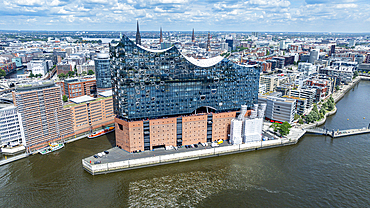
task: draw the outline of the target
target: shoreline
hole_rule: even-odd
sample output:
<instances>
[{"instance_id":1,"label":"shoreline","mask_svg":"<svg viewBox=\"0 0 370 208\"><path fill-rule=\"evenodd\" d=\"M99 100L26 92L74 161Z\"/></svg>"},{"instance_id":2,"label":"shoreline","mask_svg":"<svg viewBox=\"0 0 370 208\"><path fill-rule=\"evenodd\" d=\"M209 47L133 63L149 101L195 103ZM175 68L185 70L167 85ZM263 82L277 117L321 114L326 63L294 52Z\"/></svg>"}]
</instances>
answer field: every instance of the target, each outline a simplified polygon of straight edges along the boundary
<instances>
[{"instance_id":1,"label":"shoreline","mask_svg":"<svg viewBox=\"0 0 370 208\"><path fill-rule=\"evenodd\" d=\"M141 157L135 158L128 158L127 154L136 156L141 154L131 154L116 147L108 150L109 152L113 151L113 157L111 152L102 159L98 158L97 159L92 156L82 159L82 165L85 170L92 175L96 175L135 169L182 162L202 159L206 158L226 155L271 148L297 144L302 137L306 134L305 128L310 128L319 126L325 123L328 116L334 115L337 111L337 106L331 111L326 113L322 119L313 123L291 128L290 133L285 137L279 139L235 145L230 145L207 149L202 150L188 151L186 150L182 152L173 153L174 150L164 150L163 155L156 156L150 152ZM370 77L364 77L358 76L353 82L345 86L340 90L336 92L332 95L336 104L346 93L362 80L370 80ZM93 164L97 161L101 162L98 164Z\"/></svg>"}]
</instances>

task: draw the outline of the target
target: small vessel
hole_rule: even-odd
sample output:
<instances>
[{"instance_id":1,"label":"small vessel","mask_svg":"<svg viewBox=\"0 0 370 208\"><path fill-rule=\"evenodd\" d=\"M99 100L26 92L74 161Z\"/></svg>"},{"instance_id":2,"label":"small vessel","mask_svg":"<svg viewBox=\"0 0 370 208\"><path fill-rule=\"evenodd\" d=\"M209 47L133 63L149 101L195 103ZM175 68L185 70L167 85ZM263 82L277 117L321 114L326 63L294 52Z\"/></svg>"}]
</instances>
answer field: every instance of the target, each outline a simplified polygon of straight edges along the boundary
<instances>
[{"instance_id":1,"label":"small vessel","mask_svg":"<svg viewBox=\"0 0 370 208\"><path fill-rule=\"evenodd\" d=\"M114 125L113 127L106 128L99 131L93 133L89 135L88 136L89 139L92 139L106 134L114 131L115 129Z\"/></svg>"},{"instance_id":2,"label":"small vessel","mask_svg":"<svg viewBox=\"0 0 370 208\"><path fill-rule=\"evenodd\" d=\"M15 155L20 153L24 153L25 151L25 147L23 145L19 144L15 146L12 146L8 145L8 147L3 147L0 152L5 155Z\"/></svg>"},{"instance_id":3,"label":"small vessel","mask_svg":"<svg viewBox=\"0 0 370 208\"><path fill-rule=\"evenodd\" d=\"M43 155L47 154L54 151L58 150L64 147L64 145L62 142L61 144L57 143L49 143L49 146L48 146L44 148L39 150L38 152Z\"/></svg>"}]
</instances>

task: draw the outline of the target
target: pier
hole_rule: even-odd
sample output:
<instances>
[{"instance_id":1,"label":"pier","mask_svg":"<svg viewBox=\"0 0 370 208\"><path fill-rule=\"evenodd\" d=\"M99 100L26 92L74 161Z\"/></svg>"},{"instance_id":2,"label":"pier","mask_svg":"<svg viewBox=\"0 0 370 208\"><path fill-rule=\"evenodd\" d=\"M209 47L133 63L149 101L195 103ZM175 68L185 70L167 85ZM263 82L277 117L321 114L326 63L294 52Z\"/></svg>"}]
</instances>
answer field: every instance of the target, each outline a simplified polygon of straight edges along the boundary
<instances>
[{"instance_id":1,"label":"pier","mask_svg":"<svg viewBox=\"0 0 370 208\"><path fill-rule=\"evenodd\" d=\"M338 130L329 130L321 128L313 128L309 129L306 129L306 132L311 134L315 134L329 136L333 138L337 138L341 137L357 135L362 134L370 133L370 129L368 128L356 129Z\"/></svg>"}]
</instances>

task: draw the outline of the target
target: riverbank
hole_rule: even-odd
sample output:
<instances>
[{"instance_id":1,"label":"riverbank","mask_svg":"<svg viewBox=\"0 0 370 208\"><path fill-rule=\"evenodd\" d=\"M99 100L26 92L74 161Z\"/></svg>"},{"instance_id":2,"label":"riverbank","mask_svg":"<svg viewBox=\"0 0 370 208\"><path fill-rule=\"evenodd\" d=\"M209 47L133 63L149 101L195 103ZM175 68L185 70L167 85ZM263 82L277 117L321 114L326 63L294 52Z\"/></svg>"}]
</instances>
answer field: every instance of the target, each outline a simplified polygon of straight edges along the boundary
<instances>
[{"instance_id":1,"label":"riverbank","mask_svg":"<svg viewBox=\"0 0 370 208\"><path fill-rule=\"evenodd\" d=\"M334 115L337 111L336 107L331 111L326 113L322 119L311 124L308 124L291 128L290 132L287 136L280 139L237 145L226 145L214 148L208 148L197 150L181 148L179 152L171 152L172 150L147 151L145 152L132 154L118 148L113 148L109 150L109 154L99 158L94 158L93 155L82 160L82 167L88 172L93 175L104 174L114 172L148 167L188 161L193 160L197 160L206 158L257 150L278 147L295 144L305 135L306 131L305 129L315 127L324 124L328 116ZM345 86L340 90L333 94L334 101L337 102L351 89L359 82L363 79L361 77L357 77L353 82ZM269 129L269 125L265 123L264 126L264 130Z\"/></svg>"}]
</instances>

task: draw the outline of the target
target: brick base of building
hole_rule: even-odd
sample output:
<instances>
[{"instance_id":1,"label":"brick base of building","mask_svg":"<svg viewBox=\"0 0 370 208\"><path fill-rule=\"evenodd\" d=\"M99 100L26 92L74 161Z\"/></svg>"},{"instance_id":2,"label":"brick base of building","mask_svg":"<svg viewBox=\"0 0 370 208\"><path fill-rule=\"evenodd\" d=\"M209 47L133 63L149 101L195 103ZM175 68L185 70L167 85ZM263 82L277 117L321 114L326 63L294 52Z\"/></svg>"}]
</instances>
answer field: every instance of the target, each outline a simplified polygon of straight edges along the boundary
<instances>
[{"instance_id":1,"label":"brick base of building","mask_svg":"<svg viewBox=\"0 0 370 208\"><path fill-rule=\"evenodd\" d=\"M220 139L225 140L229 139L231 120L236 117L237 111L232 112L202 114L165 118L136 121L127 121L119 118L115 118L115 126L116 146L129 152L133 152L149 150L169 146L189 145L220 140Z\"/></svg>"}]
</instances>

